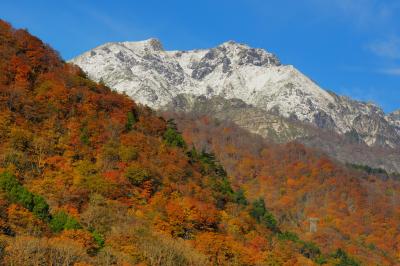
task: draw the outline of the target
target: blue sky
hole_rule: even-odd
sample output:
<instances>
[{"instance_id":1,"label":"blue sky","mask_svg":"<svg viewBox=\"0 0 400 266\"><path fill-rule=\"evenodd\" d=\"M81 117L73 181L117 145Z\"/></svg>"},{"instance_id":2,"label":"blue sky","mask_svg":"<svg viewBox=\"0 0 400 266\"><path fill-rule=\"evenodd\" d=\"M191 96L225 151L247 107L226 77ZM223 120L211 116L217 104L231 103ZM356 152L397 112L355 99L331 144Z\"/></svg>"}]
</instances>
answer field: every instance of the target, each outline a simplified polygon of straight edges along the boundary
<instances>
[{"instance_id":1,"label":"blue sky","mask_svg":"<svg viewBox=\"0 0 400 266\"><path fill-rule=\"evenodd\" d=\"M387 113L400 108L400 1L396 0L249 0L145 0L119 0L53 1L3 0L1 4L0 17L10 22L17 28L26 28L60 52L63 58L68 59L105 42L116 41L133 41L155 37L161 40L165 49L187 49L212 47L228 40L233 40L253 46L263 48L278 55L284 64L293 64L324 88L362 100L375 102L382 106Z\"/></svg>"}]
</instances>

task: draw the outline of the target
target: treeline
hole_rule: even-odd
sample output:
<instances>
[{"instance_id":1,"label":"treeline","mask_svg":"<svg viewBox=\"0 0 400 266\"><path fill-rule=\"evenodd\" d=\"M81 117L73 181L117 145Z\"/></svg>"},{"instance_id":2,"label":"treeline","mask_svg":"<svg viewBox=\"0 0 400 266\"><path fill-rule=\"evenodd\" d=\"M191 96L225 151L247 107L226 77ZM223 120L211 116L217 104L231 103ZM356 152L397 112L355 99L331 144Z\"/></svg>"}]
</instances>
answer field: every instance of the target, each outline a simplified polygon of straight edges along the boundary
<instances>
[{"instance_id":1,"label":"treeline","mask_svg":"<svg viewBox=\"0 0 400 266\"><path fill-rule=\"evenodd\" d=\"M353 169L354 169L365 172L366 173L370 175L374 175L379 176L382 178L391 178L400 180L400 174L395 172L389 173L384 169L382 168L377 168L371 167L367 165L363 165L350 163L346 163L347 166Z\"/></svg>"}]
</instances>

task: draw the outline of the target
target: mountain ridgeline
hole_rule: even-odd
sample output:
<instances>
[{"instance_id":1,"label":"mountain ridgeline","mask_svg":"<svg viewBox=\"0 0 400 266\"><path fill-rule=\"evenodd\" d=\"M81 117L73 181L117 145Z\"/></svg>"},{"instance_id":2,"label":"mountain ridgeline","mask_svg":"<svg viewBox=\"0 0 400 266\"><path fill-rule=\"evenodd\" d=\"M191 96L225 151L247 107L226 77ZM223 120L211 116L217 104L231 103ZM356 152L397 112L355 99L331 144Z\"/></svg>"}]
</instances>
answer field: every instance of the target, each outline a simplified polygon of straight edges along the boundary
<instances>
[{"instance_id":1,"label":"mountain ridgeline","mask_svg":"<svg viewBox=\"0 0 400 266\"><path fill-rule=\"evenodd\" d=\"M182 94L193 99L203 95L202 101L217 96L227 100L238 99L247 105L241 105L242 111L248 114L233 118L240 125L245 125L248 130L266 137L271 136L262 130L270 127L282 142L296 139L314 148L319 141L308 141L311 135L303 130L310 125L343 137L345 140L360 144L358 150L366 151L370 147L378 147L385 150L379 154L390 153L382 159L378 156L373 156L375 150L367 151L366 157L360 152L354 156L342 156L350 150L341 149L342 144L337 142L339 138L333 138L332 145L321 145L320 149L341 160L349 160L353 163L367 163L374 167L380 167L392 172L400 172L400 160L398 154L400 146L399 112L386 115L381 108L371 103L360 102L326 91L291 65L282 65L276 56L262 49L257 49L230 41L210 49L186 51L165 51L159 41L154 39L139 42L106 43L71 60L71 62L80 66L92 79L103 82L112 88L125 93L141 103L157 109L165 109L165 106L171 106L178 101ZM278 116L301 122L290 124L288 120L282 125L271 124L269 116ZM251 116L254 108L258 108L257 117ZM294 132L281 131L278 129L291 128ZM252 125L253 119L258 119L256 124ZM230 119L229 114L224 117ZM212 99L208 105L213 104Z\"/></svg>"}]
</instances>

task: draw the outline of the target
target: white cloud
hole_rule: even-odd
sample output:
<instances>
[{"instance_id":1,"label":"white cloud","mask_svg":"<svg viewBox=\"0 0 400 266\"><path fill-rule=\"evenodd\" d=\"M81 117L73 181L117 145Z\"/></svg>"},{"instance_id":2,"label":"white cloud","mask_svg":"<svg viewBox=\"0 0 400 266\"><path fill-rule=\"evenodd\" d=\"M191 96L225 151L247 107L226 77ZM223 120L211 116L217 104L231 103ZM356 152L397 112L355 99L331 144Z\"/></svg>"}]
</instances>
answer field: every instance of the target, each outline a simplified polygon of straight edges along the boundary
<instances>
[{"instance_id":1,"label":"white cloud","mask_svg":"<svg viewBox=\"0 0 400 266\"><path fill-rule=\"evenodd\" d=\"M391 38L384 41L381 41L375 42L369 45L369 49L377 55L393 59L399 59L400 57L400 38L396 36L395 37L391 37Z\"/></svg>"},{"instance_id":2,"label":"white cloud","mask_svg":"<svg viewBox=\"0 0 400 266\"><path fill-rule=\"evenodd\" d=\"M373 30L394 29L396 26L391 23L396 17L396 12L399 11L400 5L399 1L389 0L385 1L379 0L331 0L327 1L323 0L308 0L314 9L323 13L322 15L337 19L351 24L359 29L369 31Z\"/></svg>"},{"instance_id":3,"label":"white cloud","mask_svg":"<svg viewBox=\"0 0 400 266\"><path fill-rule=\"evenodd\" d=\"M364 47L370 52L383 59L382 64L384 64L381 68L371 69L365 69L362 67L358 69L350 69L353 71L371 72L395 76L400 76L400 67L393 67L393 65L397 65L400 58L400 32L398 27L398 23L400 15L400 1L394 0L333 0L329 1L317 0L308 0L312 2L318 3L324 7L327 15L345 22L361 33L370 35L375 41L367 43Z\"/></svg>"},{"instance_id":4,"label":"white cloud","mask_svg":"<svg viewBox=\"0 0 400 266\"><path fill-rule=\"evenodd\" d=\"M383 69L379 71L379 72L384 74L396 76L400 76L400 67L398 68L393 68Z\"/></svg>"}]
</instances>

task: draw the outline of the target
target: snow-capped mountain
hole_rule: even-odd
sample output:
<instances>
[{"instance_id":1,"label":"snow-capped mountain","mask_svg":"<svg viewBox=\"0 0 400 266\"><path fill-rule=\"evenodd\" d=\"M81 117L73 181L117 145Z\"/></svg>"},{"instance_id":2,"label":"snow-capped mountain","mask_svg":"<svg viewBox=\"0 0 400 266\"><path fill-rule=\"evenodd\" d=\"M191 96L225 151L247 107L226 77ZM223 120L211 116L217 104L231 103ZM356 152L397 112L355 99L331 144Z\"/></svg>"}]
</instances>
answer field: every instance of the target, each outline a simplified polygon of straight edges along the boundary
<instances>
[{"instance_id":1,"label":"snow-capped mountain","mask_svg":"<svg viewBox=\"0 0 400 266\"><path fill-rule=\"evenodd\" d=\"M102 81L109 86L130 96L137 101L155 108L161 108L169 103L180 94L211 97L218 96L228 99L239 99L247 104L275 114L313 124L318 127L332 130L339 134L357 134L359 138L369 146L382 146L394 148L400 147L399 117L396 113L386 116L381 108L371 103L366 103L352 100L346 97L336 95L321 88L313 81L291 65L282 65L276 56L262 49L257 49L231 41L222 44L214 48L188 51L165 51L159 41L154 38L139 42L124 42L106 43L71 60L85 71L89 77L97 81Z\"/></svg>"}]
</instances>

